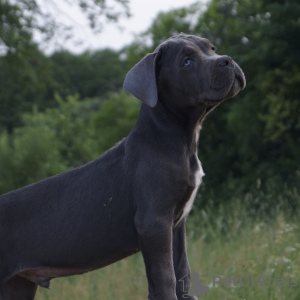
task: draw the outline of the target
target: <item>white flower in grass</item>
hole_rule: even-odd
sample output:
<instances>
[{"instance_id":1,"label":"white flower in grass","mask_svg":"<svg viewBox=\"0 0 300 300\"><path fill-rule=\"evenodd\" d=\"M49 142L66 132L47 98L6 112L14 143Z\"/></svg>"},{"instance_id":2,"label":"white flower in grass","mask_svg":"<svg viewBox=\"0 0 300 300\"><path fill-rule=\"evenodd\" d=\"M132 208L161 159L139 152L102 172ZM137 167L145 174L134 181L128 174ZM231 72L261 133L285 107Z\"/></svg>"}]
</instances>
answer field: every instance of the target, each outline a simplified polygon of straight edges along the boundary
<instances>
[{"instance_id":1,"label":"white flower in grass","mask_svg":"<svg viewBox=\"0 0 300 300\"><path fill-rule=\"evenodd\" d=\"M290 263L292 260L286 257L283 257L282 260L284 263Z\"/></svg>"},{"instance_id":2,"label":"white flower in grass","mask_svg":"<svg viewBox=\"0 0 300 300\"><path fill-rule=\"evenodd\" d=\"M296 251L296 248L290 247L286 247L285 250L285 252L290 253Z\"/></svg>"}]
</instances>

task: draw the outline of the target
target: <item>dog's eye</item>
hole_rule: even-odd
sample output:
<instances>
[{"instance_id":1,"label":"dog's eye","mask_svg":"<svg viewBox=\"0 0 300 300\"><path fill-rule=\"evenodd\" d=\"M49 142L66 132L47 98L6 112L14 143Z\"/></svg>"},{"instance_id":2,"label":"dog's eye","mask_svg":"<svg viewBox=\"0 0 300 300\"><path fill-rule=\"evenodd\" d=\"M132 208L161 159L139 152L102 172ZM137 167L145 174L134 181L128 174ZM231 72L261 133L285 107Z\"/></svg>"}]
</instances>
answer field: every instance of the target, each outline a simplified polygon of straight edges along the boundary
<instances>
[{"instance_id":1,"label":"dog's eye","mask_svg":"<svg viewBox=\"0 0 300 300\"><path fill-rule=\"evenodd\" d=\"M192 60L188 58L188 59L185 60L184 65L186 67L188 67L192 65L193 61Z\"/></svg>"},{"instance_id":2,"label":"dog's eye","mask_svg":"<svg viewBox=\"0 0 300 300\"><path fill-rule=\"evenodd\" d=\"M211 50L215 52L216 51L216 47L215 46L211 46Z\"/></svg>"}]
</instances>

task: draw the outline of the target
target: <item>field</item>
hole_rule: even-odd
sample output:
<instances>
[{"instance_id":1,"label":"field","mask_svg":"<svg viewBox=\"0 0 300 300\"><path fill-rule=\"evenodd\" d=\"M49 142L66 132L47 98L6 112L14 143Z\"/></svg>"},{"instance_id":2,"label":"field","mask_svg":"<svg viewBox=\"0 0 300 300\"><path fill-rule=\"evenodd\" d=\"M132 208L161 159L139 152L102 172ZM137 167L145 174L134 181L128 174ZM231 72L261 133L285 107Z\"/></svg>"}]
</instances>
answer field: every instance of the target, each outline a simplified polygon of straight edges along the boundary
<instances>
[{"instance_id":1,"label":"field","mask_svg":"<svg viewBox=\"0 0 300 300\"><path fill-rule=\"evenodd\" d=\"M187 223L187 234L189 258L192 272L198 272L202 284L211 288L205 296L198 296L199 299L216 300L255 300L260 299L285 300L300 299L300 230L297 220L297 211L290 212L282 205L285 200L281 195L291 193L295 201L300 199L296 188L275 197L272 208L253 211L249 210L249 202L253 201L253 195L246 195L243 200L235 199L225 205L221 205L216 209L211 209L206 204L206 210L194 210ZM37 300L92 300L103 299L138 300L147 299L147 284L142 257L140 253L105 268L84 275L52 280L50 290L38 288ZM221 276L226 281L217 285L213 286L213 276ZM236 276L235 287L232 280ZM261 202L265 196L261 193ZM227 279L232 279L229 285Z\"/></svg>"}]
</instances>

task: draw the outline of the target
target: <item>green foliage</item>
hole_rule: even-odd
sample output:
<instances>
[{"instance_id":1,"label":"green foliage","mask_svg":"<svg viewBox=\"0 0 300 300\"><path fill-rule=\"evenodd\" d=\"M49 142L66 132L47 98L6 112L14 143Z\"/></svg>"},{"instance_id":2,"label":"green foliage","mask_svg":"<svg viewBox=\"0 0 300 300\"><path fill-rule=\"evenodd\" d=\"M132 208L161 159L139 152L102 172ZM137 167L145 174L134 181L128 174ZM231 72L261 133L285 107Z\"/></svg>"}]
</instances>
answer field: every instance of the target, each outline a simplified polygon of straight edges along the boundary
<instances>
[{"instance_id":1,"label":"green foliage","mask_svg":"<svg viewBox=\"0 0 300 300\"><path fill-rule=\"evenodd\" d=\"M136 122L138 117L140 105L139 101L128 93L124 91L117 94L112 94L108 100L102 104L101 108L98 112L93 115L92 124L93 124L94 132L96 133L95 138L96 142L101 153L108 149L114 145L122 139L127 136Z\"/></svg>"},{"instance_id":2,"label":"green foliage","mask_svg":"<svg viewBox=\"0 0 300 300\"><path fill-rule=\"evenodd\" d=\"M136 122L139 110L139 101L127 93L121 92L117 94L111 94L107 101L101 102L97 99L87 99L80 102L78 96L70 96L65 100L56 95L58 107L47 109L43 112L34 111L23 115L23 126L16 128L9 134L5 131L0 132L0 194L26 185L84 164L94 159L128 135L131 129Z\"/></svg>"},{"instance_id":3,"label":"green foliage","mask_svg":"<svg viewBox=\"0 0 300 300\"><path fill-rule=\"evenodd\" d=\"M33 42L33 32L38 33L48 42L57 32L60 37L67 35L68 28L54 17L53 11L46 13L40 3L31 0L11 1L5 0L0 2L0 126L4 126L10 133L16 127L21 125L21 115L32 110L33 106L43 110L48 107L53 107L57 104L53 100L55 92L65 97L71 94L79 93L81 97L91 97L107 95L108 91L117 91L122 85L122 80L125 74L124 62L119 59L119 53L109 50L105 50L94 53L86 53L78 56L65 52L54 54L51 59L45 56L39 49L37 44ZM90 21L90 25L98 32L101 28L103 20L100 16L115 21L124 14L128 16L128 6L126 0L112 0L117 6L107 8L107 0L97 1L80 1L72 3L79 6L87 15ZM52 1L50 6L55 10L59 11L59 1Z\"/></svg>"},{"instance_id":4,"label":"green foliage","mask_svg":"<svg viewBox=\"0 0 300 300\"><path fill-rule=\"evenodd\" d=\"M53 131L53 130L44 126L39 128L30 126L27 127L16 130L13 135L8 136L6 132L3 132L0 136L0 164L1 168L0 177L0 194L29 184L41 179L66 170L60 159L58 149L58 142Z\"/></svg>"},{"instance_id":5,"label":"green foliage","mask_svg":"<svg viewBox=\"0 0 300 300\"><path fill-rule=\"evenodd\" d=\"M56 96L56 100L59 104L58 108L48 109L44 112L35 112L32 114L26 114L23 118L24 126L22 127L25 131L30 127L39 128L45 126L51 129L54 133L56 138L59 142L59 149L60 156L67 168L75 167L85 163L96 157L93 153L95 147L91 136L90 119L95 109L99 108L100 104L98 99L90 100L80 103L78 97L68 96L65 102L58 96Z\"/></svg>"},{"instance_id":6,"label":"green foliage","mask_svg":"<svg viewBox=\"0 0 300 300\"><path fill-rule=\"evenodd\" d=\"M270 70L266 73L268 80L263 81L259 86L261 90L266 96L266 100L263 104L265 109L264 112L259 115L261 120L265 123L265 138L269 140L282 143L282 141L287 142L295 137L295 130L299 132L300 126L300 116L298 112L300 111L299 90L294 88L300 85L300 66L292 66L292 68L288 70L278 68Z\"/></svg>"},{"instance_id":7,"label":"green foliage","mask_svg":"<svg viewBox=\"0 0 300 300\"><path fill-rule=\"evenodd\" d=\"M26 112L30 112L34 106L39 110L43 111L47 108L57 106L58 102L53 100L55 94L59 94L64 98L71 94L79 94L81 98L94 97L107 97L110 92L117 92L122 86L123 81L127 71L126 62L121 60L118 53L108 49L99 51L92 53L87 52L80 55L75 55L68 52L59 52L55 53L49 58L45 57L37 48L35 44L29 44L26 57L23 50L21 57L19 52L9 52L5 55L0 57L0 124L8 129L9 133L13 128L22 125L21 115Z\"/></svg>"},{"instance_id":8,"label":"green foliage","mask_svg":"<svg viewBox=\"0 0 300 300\"><path fill-rule=\"evenodd\" d=\"M90 97L103 97L107 96L109 92L117 92L122 86L123 81L127 71L126 62L121 60L119 53L108 49L94 52L88 52L78 55L72 54L66 51L54 53L50 58L52 63L53 77L55 81L59 85L58 90L60 94L65 96L77 93L83 98Z\"/></svg>"},{"instance_id":9,"label":"green foliage","mask_svg":"<svg viewBox=\"0 0 300 300\"><path fill-rule=\"evenodd\" d=\"M42 179L62 172L91 160L93 149L89 138L89 132L85 125L87 123L84 119L85 114L81 104L73 97L68 97L68 100L65 102L57 98L61 105L56 109L48 109L43 113L35 111L33 113L24 115L24 126L14 129L10 135L5 131L0 134L1 147L0 148L0 194L26 185Z\"/></svg>"},{"instance_id":10,"label":"green foliage","mask_svg":"<svg viewBox=\"0 0 300 300\"><path fill-rule=\"evenodd\" d=\"M31 24L32 20L16 5L11 4L6 1L0 1L0 49L2 50L0 54L0 125L5 126L10 132L14 126L20 125L20 117L22 112L31 110L33 104L43 107L48 104L47 102L50 91L53 87L53 83L49 71L49 64L47 59L38 49L37 45L32 42Z\"/></svg>"}]
</instances>

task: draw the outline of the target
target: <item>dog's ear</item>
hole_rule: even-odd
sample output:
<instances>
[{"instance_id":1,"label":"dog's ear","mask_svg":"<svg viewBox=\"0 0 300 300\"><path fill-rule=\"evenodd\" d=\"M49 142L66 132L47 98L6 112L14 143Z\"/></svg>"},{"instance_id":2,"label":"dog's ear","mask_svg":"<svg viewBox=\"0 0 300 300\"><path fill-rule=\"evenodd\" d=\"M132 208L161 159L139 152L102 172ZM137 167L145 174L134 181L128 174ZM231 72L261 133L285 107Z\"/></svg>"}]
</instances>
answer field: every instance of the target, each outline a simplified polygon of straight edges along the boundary
<instances>
[{"instance_id":1,"label":"dog's ear","mask_svg":"<svg viewBox=\"0 0 300 300\"><path fill-rule=\"evenodd\" d=\"M155 106L157 102L157 91L155 71L156 60L157 52L148 54L130 70L126 76L123 86L124 89L129 92L138 99L145 103L151 107Z\"/></svg>"}]
</instances>

